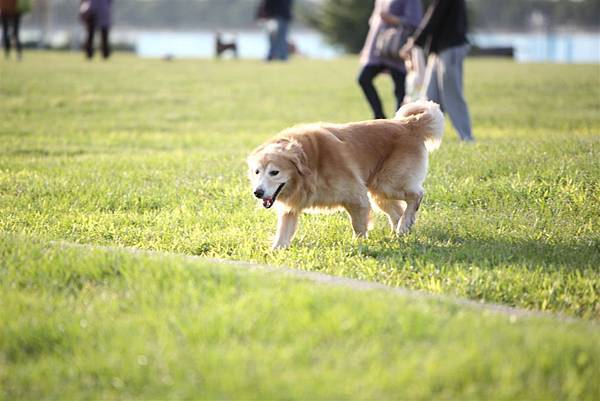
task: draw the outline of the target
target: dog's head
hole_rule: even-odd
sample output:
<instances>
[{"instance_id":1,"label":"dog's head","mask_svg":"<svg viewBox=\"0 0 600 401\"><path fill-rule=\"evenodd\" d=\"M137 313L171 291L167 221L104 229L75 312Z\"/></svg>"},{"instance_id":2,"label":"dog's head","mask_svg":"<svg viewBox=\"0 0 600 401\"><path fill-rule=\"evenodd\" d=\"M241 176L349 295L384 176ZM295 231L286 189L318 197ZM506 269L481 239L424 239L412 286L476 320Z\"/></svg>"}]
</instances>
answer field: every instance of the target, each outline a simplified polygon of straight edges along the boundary
<instances>
[{"instance_id":1,"label":"dog's head","mask_svg":"<svg viewBox=\"0 0 600 401\"><path fill-rule=\"evenodd\" d=\"M295 186L300 178L309 174L306 164L306 156L299 142L293 139L283 138L261 146L252 152L247 161L249 168L249 177L252 184L254 196L262 200L263 206L268 209L273 206L277 198L284 199L292 193Z\"/></svg>"}]
</instances>

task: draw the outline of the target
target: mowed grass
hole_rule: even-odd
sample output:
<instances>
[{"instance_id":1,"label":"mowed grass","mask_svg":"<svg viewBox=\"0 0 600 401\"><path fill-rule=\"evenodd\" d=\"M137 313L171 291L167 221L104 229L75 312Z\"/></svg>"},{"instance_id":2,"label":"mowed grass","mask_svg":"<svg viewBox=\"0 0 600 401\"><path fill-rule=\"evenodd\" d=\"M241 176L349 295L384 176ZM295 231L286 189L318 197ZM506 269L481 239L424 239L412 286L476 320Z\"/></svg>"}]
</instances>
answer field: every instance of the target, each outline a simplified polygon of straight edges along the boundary
<instances>
[{"instance_id":1,"label":"mowed grass","mask_svg":"<svg viewBox=\"0 0 600 401\"><path fill-rule=\"evenodd\" d=\"M0 63L0 231L45 239L59 239L82 243L119 245L284 265L411 288L538 310L548 310L591 319L600 318L599 285L600 70L598 66L517 64L498 60L468 60L466 68L466 89L478 142L471 147L459 143L449 124L441 150L432 154L424 204L411 234L398 240L389 233L384 217L379 216L368 240L355 242L346 215L304 216L291 250L273 252L268 248L275 229L276 215L257 206L245 177L245 157L251 149L284 128L297 123L319 121L344 122L369 118L369 111L355 82L357 62L354 58L331 61L295 60L288 64L267 65L259 61L161 61L119 56L107 63L86 63L79 55L31 54L22 63ZM381 78L378 83L390 114L392 103L389 79Z\"/></svg>"},{"instance_id":2,"label":"mowed grass","mask_svg":"<svg viewBox=\"0 0 600 401\"><path fill-rule=\"evenodd\" d=\"M269 249L276 216L256 205L245 177L245 157L252 148L289 125L317 121L343 122L368 118L369 112L355 83L357 61L353 58L331 61L297 60L285 65L248 61L228 62L143 60L119 55L108 63L85 63L79 55L29 54L22 63L0 62L0 397L11 399L223 398L236 399L596 399L598 394L599 351L599 206L600 70L595 66L521 65L499 60L468 60L466 86L478 142L474 145L459 144L449 124L442 148L432 155L425 200L413 231L401 239L391 236L381 215L367 240L354 242L346 215L304 216L292 249L274 252ZM575 319L511 317L457 305L453 301L413 299L379 291L363 292L308 283L266 272L248 272L221 265L172 256L154 257L107 251L63 248L52 240L147 249L281 265L542 311L559 312ZM390 114L392 102L388 79L378 81Z\"/></svg>"},{"instance_id":3,"label":"mowed grass","mask_svg":"<svg viewBox=\"0 0 600 401\"><path fill-rule=\"evenodd\" d=\"M496 313L443 301L410 298L380 291L360 291L311 283L273 273L253 271L175 256L151 256L97 249L71 248L2 233L0 244L0 313L0 399L12 400L63 399L266 399L313 400L317 399L498 400L595 400L599 391L597 378L600 350L598 326L586 321L558 321L553 318L526 318Z\"/></svg>"}]
</instances>

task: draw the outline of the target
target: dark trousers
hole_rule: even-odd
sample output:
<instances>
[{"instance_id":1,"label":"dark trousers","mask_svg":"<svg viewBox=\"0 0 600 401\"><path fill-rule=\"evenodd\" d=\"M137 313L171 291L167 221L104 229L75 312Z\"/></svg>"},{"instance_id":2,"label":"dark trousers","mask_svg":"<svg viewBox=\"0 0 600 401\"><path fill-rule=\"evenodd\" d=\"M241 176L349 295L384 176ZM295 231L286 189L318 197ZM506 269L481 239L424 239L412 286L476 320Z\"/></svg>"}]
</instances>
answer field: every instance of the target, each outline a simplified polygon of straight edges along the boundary
<instances>
[{"instance_id":1,"label":"dark trousers","mask_svg":"<svg viewBox=\"0 0 600 401\"><path fill-rule=\"evenodd\" d=\"M97 29L97 25L94 17L91 17L87 22L86 26L87 30L87 37L85 45L85 49L88 60L94 57L94 36ZM111 51L109 41L109 27L104 27L100 28L101 38L101 48L103 57L106 59L110 56Z\"/></svg>"},{"instance_id":2,"label":"dark trousers","mask_svg":"<svg viewBox=\"0 0 600 401\"><path fill-rule=\"evenodd\" d=\"M288 39L287 41L290 20L280 17L275 19L277 26L276 31L269 34L269 44L270 48L267 57L267 61L278 60L286 61L289 57L288 46Z\"/></svg>"},{"instance_id":3,"label":"dark trousers","mask_svg":"<svg viewBox=\"0 0 600 401\"><path fill-rule=\"evenodd\" d=\"M22 46L19 38L20 24L21 15L18 14L14 15L2 15L1 20L2 26L3 40L3 44L6 58L10 55L11 46L11 36L13 38L18 57L21 57L22 50Z\"/></svg>"},{"instance_id":4,"label":"dark trousers","mask_svg":"<svg viewBox=\"0 0 600 401\"><path fill-rule=\"evenodd\" d=\"M358 81L373 112L375 119L382 119L386 118L383 110L381 101L373 82L376 76L386 70L388 70L394 83L394 92L397 102L397 108L396 110L400 108L405 95L405 81L406 75L404 71L399 70L387 67L383 65L368 65L363 67L358 77Z\"/></svg>"}]
</instances>

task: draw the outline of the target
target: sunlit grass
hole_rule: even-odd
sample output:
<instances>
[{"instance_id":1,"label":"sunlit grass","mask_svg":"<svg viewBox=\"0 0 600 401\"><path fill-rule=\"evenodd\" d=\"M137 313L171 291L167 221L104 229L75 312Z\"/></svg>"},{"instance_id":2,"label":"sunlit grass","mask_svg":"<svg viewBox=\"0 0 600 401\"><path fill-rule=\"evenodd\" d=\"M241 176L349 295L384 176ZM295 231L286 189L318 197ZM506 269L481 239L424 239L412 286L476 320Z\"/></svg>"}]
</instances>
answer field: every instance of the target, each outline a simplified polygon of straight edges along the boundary
<instances>
[{"instance_id":1,"label":"sunlit grass","mask_svg":"<svg viewBox=\"0 0 600 401\"><path fill-rule=\"evenodd\" d=\"M355 81L357 62L354 58L331 61L296 60L286 65L267 65L260 62L151 61L119 56L108 63L86 63L78 55L29 54L21 64L0 61L0 288L0 387L6 399L71 398L273 398L284 395L292 399L326 398L593 399L597 393L599 292L600 104L598 66L522 65L496 60L468 61L466 82L477 144L459 144L449 124L441 149L432 155L425 199L413 233L400 239L391 236L381 216L367 241L355 242L346 215L305 216L290 250L274 252L268 248L275 228L275 214L257 207L245 177L244 157L255 146L289 125L315 121L344 122L368 118L369 112ZM387 294L350 292L259 274L241 273L175 258L156 259L105 252L66 251L48 244L52 240L134 247L282 265L433 292L580 317L594 322L567 323L560 320L527 320L510 326L510 318L461 309L449 302L411 301ZM386 78L378 81L390 114L391 90Z\"/></svg>"},{"instance_id":2,"label":"sunlit grass","mask_svg":"<svg viewBox=\"0 0 600 401\"><path fill-rule=\"evenodd\" d=\"M0 134L3 139L0 179L0 229L51 239L65 239L85 243L115 244L281 264L403 286L538 309L547 309L587 317L598 317L599 213L598 129L600 125L597 66L520 65L496 61L472 61L467 64L467 88L478 144L463 147L449 127L442 149L432 155L425 202L413 234L398 241L389 234L382 218L368 240L361 244L354 243L345 215L304 217L292 250L272 253L268 247L275 223L273 213L256 208L246 182L244 159L250 149L284 127L301 122L361 120L370 114L354 81L355 59L327 62L299 60L287 65L266 65L260 62L146 61L123 57L108 63L86 63L74 56L36 55L21 64L2 63ZM388 107L392 104L387 80L381 79Z\"/></svg>"},{"instance_id":3,"label":"sunlit grass","mask_svg":"<svg viewBox=\"0 0 600 401\"><path fill-rule=\"evenodd\" d=\"M595 324L500 315L446 302L408 298L384 292L363 292L305 282L266 272L248 272L227 266L175 257L134 256L123 252L66 248L2 235L0 249L3 262L0 283L0 341L0 399L310 399L498 399L593 399L597 388L596 376L600 339Z\"/></svg>"}]
</instances>

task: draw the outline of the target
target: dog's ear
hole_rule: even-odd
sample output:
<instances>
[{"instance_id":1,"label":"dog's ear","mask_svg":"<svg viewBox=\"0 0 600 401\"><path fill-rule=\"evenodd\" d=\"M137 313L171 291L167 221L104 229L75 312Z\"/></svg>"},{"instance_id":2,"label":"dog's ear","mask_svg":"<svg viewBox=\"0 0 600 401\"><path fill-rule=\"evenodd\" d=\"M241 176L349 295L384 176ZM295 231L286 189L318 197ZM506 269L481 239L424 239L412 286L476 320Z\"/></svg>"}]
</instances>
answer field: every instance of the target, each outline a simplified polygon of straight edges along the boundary
<instances>
[{"instance_id":1,"label":"dog's ear","mask_svg":"<svg viewBox=\"0 0 600 401\"><path fill-rule=\"evenodd\" d=\"M287 143L284 148L289 156L289 159L296 169L301 176L307 176L311 174L310 170L308 169L307 162L307 157L301 145L298 141L294 140L287 140Z\"/></svg>"}]
</instances>

